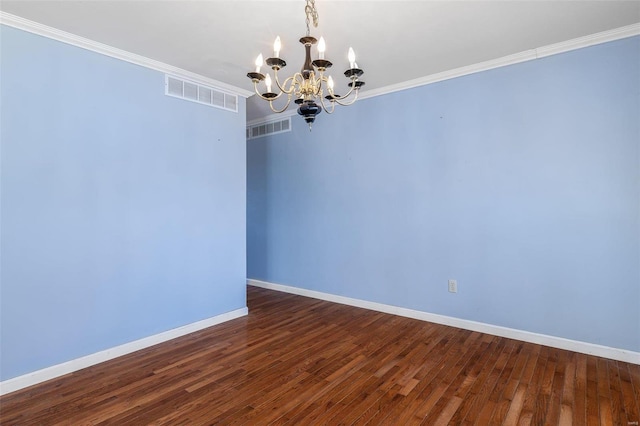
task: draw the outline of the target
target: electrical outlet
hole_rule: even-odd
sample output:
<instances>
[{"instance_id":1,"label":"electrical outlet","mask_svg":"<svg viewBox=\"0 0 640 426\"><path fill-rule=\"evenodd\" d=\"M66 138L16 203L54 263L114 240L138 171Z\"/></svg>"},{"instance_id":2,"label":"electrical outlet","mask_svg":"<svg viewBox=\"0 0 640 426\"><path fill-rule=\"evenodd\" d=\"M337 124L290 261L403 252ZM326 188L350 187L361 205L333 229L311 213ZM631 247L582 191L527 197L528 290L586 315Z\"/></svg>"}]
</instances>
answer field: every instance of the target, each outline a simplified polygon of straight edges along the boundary
<instances>
[{"instance_id":1,"label":"electrical outlet","mask_svg":"<svg viewBox=\"0 0 640 426\"><path fill-rule=\"evenodd\" d=\"M457 293L457 281L453 279L449 279L448 282L448 291L452 293Z\"/></svg>"}]
</instances>

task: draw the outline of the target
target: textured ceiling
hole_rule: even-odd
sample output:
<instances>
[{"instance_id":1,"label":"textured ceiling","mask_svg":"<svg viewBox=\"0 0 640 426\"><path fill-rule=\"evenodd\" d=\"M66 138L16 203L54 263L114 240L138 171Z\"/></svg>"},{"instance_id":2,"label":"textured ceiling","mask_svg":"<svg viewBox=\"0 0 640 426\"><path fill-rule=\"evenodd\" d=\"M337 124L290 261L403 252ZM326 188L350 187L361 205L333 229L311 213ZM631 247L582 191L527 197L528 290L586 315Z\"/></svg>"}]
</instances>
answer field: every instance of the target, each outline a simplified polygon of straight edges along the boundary
<instances>
[{"instance_id":1,"label":"textured ceiling","mask_svg":"<svg viewBox=\"0 0 640 426\"><path fill-rule=\"evenodd\" d=\"M318 38L323 35L327 43L326 58L334 63L333 74L338 83L347 84L341 72L349 66L346 55L349 45L354 48L359 66L365 70L363 92L547 45L640 22L640 1L336 1L316 0L320 26L311 33ZM251 70L257 55L271 56L273 39L279 34L283 44L281 55L288 63L287 74L300 69L304 50L297 40L306 33L303 1L103 1L12 1L2 0L0 10L40 23L197 73L246 90L253 90L246 73Z\"/></svg>"}]
</instances>

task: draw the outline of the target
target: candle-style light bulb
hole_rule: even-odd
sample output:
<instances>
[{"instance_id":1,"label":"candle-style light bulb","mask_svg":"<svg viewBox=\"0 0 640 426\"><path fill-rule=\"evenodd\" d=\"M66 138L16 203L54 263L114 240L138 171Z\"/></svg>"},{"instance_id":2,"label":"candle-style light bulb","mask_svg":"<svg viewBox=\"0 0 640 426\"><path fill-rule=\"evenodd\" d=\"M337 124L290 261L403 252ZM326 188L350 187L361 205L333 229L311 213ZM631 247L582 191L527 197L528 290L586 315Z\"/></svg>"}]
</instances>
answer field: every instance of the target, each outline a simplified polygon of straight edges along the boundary
<instances>
[{"instance_id":1,"label":"candle-style light bulb","mask_svg":"<svg viewBox=\"0 0 640 426\"><path fill-rule=\"evenodd\" d=\"M279 58L279 56L281 48L281 40L279 36L276 37L274 44L274 56L275 58Z\"/></svg>"},{"instance_id":2,"label":"candle-style light bulb","mask_svg":"<svg viewBox=\"0 0 640 426\"><path fill-rule=\"evenodd\" d=\"M318 43L318 48L317 48L319 55L319 59L323 60L324 59L324 55L326 48L326 44L324 38L321 36Z\"/></svg>"},{"instance_id":3,"label":"candle-style light bulb","mask_svg":"<svg viewBox=\"0 0 640 426\"><path fill-rule=\"evenodd\" d=\"M265 79L265 83L267 88L267 93L271 93L271 90L272 82L269 74L267 74Z\"/></svg>"},{"instance_id":4,"label":"candle-style light bulb","mask_svg":"<svg viewBox=\"0 0 640 426\"><path fill-rule=\"evenodd\" d=\"M350 46L348 53L348 58L350 65L351 69L357 68L355 66L355 53L351 47Z\"/></svg>"},{"instance_id":5,"label":"candle-style light bulb","mask_svg":"<svg viewBox=\"0 0 640 426\"><path fill-rule=\"evenodd\" d=\"M255 61L256 69L255 73L260 73L260 68L262 65L264 61L262 54L259 54Z\"/></svg>"},{"instance_id":6,"label":"candle-style light bulb","mask_svg":"<svg viewBox=\"0 0 640 426\"><path fill-rule=\"evenodd\" d=\"M334 85L334 81L330 75L328 78L327 84L329 89L330 94L331 93L333 92Z\"/></svg>"}]
</instances>

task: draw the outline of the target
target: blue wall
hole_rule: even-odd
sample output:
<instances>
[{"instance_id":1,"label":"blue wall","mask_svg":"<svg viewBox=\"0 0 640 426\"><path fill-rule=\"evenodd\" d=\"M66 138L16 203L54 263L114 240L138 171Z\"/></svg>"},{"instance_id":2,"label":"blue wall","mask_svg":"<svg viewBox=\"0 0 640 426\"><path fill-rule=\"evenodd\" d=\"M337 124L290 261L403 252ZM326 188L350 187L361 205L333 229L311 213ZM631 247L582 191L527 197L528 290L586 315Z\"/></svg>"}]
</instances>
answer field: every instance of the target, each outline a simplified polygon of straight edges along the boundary
<instances>
[{"instance_id":1,"label":"blue wall","mask_svg":"<svg viewBox=\"0 0 640 426\"><path fill-rule=\"evenodd\" d=\"M11 28L1 27L1 299L1 376L4 380L246 306L245 203L246 184L245 101L241 98L239 114L164 96L164 74Z\"/></svg>"},{"instance_id":2,"label":"blue wall","mask_svg":"<svg viewBox=\"0 0 640 426\"><path fill-rule=\"evenodd\" d=\"M272 282L628 350L640 352L640 37L635 37L364 100L331 116L320 114L311 133L300 117L293 117L293 131L248 142L248 277ZM458 294L447 293L448 278L458 279Z\"/></svg>"}]
</instances>

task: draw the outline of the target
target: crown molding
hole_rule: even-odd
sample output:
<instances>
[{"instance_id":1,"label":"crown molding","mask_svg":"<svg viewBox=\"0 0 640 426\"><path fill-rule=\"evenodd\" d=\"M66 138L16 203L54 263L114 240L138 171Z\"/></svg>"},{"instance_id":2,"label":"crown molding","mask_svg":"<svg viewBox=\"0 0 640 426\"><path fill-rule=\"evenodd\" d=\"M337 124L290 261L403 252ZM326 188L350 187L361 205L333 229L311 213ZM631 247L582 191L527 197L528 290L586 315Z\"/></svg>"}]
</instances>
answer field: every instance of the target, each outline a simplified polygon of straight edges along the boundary
<instances>
[{"instance_id":1,"label":"crown molding","mask_svg":"<svg viewBox=\"0 0 640 426\"><path fill-rule=\"evenodd\" d=\"M640 23L634 24L598 33L528 50L492 60L482 62L403 82L364 92L359 95L359 99L364 99L396 92L459 77L493 69L567 52L591 46L634 36L640 35Z\"/></svg>"},{"instance_id":2,"label":"crown molding","mask_svg":"<svg viewBox=\"0 0 640 426\"><path fill-rule=\"evenodd\" d=\"M254 92L243 89L161 62L76 35L4 12L0 10L0 24L5 25L81 48L161 72L178 76L203 85L212 86L223 91L246 98L252 95Z\"/></svg>"},{"instance_id":3,"label":"crown molding","mask_svg":"<svg viewBox=\"0 0 640 426\"><path fill-rule=\"evenodd\" d=\"M492 69L536 59L535 49L525 51L500 58L437 73L411 80L367 91L359 95L359 99L364 99L393 93L426 85L435 83Z\"/></svg>"},{"instance_id":4,"label":"crown molding","mask_svg":"<svg viewBox=\"0 0 640 426\"><path fill-rule=\"evenodd\" d=\"M538 59L595 45L635 36L640 35L640 23L634 24L562 42L536 48L499 58L470 65L406 81L400 83L362 92L358 95L359 100L380 96L439 82L476 73ZM275 119L274 114L250 121L252 125L265 123ZM295 110L288 111L282 114L295 115Z\"/></svg>"},{"instance_id":5,"label":"crown molding","mask_svg":"<svg viewBox=\"0 0 640 426\"><path fill-rule=\"evenodd\" d=\"M636 23L630 25L590 35L577 38L554 44L541 47L535 49L537 58L539 58L571 51L595 45L640 35L640 23Z\"/></svg>"},{"instance_id":6,"label":"crown molding","mask_svg":"<svg viewBox=\"0 0 640 426\"><path fill-rule=\"evenodd\" d=\"M630 25L541 47L536 48L499 58L434 74L400 83L362 92L358 98L362 100L468 75L501 67L528 61L621 39L640 35L640 22ZM9 26L102 54L151 69L185 78L197 83L213 86L227 92L247 98L252 96L254 92L224 83L183 69L91 40L4 12L0 10L0 24ZM258 124L277 119L272 115L252 120L251 125ZM287 110L284 115L295 115L295 110Z\"/></svg>"}]
</instances>

